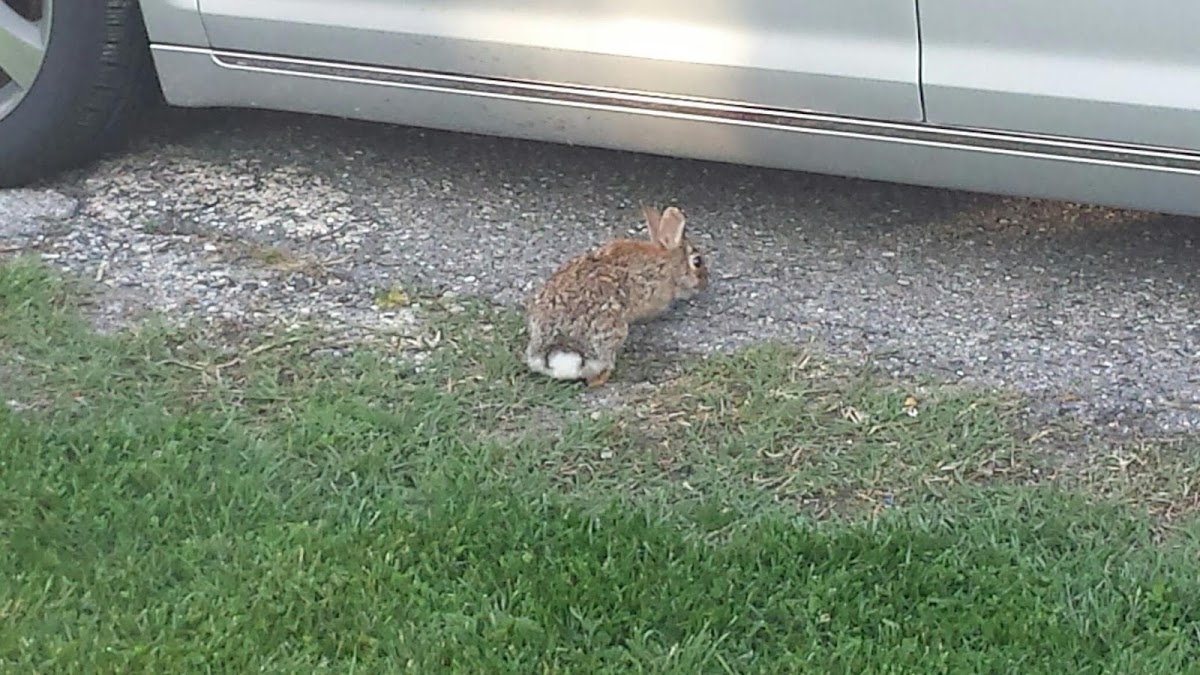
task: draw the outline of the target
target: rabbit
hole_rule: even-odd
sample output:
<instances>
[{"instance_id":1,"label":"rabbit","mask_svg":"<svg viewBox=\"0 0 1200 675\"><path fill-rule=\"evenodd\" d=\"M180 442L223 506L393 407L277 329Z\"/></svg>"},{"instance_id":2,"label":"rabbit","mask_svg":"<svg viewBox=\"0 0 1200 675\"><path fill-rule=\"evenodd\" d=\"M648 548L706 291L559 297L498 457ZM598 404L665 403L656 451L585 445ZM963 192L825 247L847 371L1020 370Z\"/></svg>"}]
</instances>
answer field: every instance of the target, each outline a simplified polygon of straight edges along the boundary
<instances>
[{"instance_id":1,"label":"rabbit","mask_svg":"<svg viewBox=\"0 0 1200 675\"><path fill-rule=\"evenodd\" d=\"M629 324L653 320L668 310L674 300L692 298L708 287L709 272L701 252L689 243L685 235L685 217L678 207L668 207L661 213L650 206L641 207L649 236L648 240L618 239L571 259L560 266L526 304L528 336L525 359L530 370L560 380L585 380L590 387L600 387L608 381L628 334Z\"/></svg>"}]
</instances>

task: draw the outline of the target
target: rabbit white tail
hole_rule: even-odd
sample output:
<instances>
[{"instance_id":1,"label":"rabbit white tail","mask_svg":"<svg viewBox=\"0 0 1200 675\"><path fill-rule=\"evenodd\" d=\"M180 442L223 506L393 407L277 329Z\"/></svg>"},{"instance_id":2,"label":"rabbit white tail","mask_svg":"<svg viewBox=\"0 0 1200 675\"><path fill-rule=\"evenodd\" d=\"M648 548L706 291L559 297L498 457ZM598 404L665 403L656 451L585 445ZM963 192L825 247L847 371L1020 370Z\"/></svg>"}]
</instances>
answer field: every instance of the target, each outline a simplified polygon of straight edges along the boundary
<instances>
[{"instance_id":1,"label":"rabbit white tail","mask_svg":"<svg viewBox=\"0 0 1200 675\"><path fill-rule=\"evenodd\" d=\"M545 360L548 375L553 378L567 380L584 378L585 359L578 353L563 351L556 351L549 354Z\"/></svg>"},{"instance_id":2,"label":"rabbit white tail","mask_svg":"<svg viewBox=\"0 0 1200 675\"><path fill-rule=\"evenodd\" d=\"M528 356L527 363L532 370L552 378L560 380L578 380L592 378L612 366L600 360L588 359L577 352L564 350L554 350L547 354L532 354Z\"/></svg>"}]
</instances>

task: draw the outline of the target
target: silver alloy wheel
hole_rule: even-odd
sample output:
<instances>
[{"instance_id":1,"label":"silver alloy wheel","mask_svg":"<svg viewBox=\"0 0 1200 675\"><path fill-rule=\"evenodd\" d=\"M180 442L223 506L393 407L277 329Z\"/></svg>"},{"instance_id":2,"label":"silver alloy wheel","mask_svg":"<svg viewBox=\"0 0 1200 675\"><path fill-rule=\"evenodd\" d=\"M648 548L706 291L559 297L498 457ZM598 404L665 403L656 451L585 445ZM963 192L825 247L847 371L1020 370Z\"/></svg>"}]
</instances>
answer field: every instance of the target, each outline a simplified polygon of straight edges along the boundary
<instances>
[{"instance_id":1,"label":"silver alloy wheel","mask_svg":"<svg viewBox=\"0 0 1200 675\"><path fill-rule=\"evenodd\" d=\"M36 78L40 70L48 43L52 16L52 0L0 0L0 119L4 118L16 107Z\"/></svg>"}]
</instances>

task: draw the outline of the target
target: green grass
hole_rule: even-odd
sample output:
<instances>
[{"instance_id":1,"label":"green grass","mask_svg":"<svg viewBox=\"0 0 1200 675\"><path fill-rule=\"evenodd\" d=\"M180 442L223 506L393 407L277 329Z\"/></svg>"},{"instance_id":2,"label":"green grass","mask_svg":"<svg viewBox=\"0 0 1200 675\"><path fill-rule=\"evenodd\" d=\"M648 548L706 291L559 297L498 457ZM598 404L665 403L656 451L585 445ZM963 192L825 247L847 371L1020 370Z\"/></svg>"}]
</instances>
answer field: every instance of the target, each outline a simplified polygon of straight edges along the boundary
<instances>
[{"instance_id":1,"label":"green grass","mask_svg":"<svg viewBox=\"0 0 1200 675\"><path fill-rule=\"evenodd\" d=\"M627 363L610 390L598 393L538 380L520 368L519 319L479 305L413 298L429 328L426 359L381 348L352 348L316 331L259 336L235 351L205 336L151 325L117 336L97 336L77 317L76 290L30 262L0 265L0 399L0 483L0 672L833 673L1200 673L1200 528L1191 512L1197 453L1189 442L1108 448L1066 473L1021 428L1012 402L993 394L887 381L777 346L680 363ZM650 390L621 387L639 372L660 383Z\"/></svg>"}]
</instances>

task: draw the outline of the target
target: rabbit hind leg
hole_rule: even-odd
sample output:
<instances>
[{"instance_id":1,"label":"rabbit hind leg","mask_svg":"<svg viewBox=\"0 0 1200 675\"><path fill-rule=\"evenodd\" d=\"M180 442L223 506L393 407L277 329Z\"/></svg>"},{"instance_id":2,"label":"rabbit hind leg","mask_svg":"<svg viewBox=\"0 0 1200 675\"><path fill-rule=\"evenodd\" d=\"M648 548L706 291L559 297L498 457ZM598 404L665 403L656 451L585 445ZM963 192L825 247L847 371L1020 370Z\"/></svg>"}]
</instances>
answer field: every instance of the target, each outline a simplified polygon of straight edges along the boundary
<instances>
[{"instance_id":1,"label":"rabbit hind leg","mask_svg":"<svg viewBox=\"0 0 1200 675\"><path fill-rule=\"evenodd\" d=\"M586 381L588 386L592 388L600 387L606 384L610 378L612 372L612 368L606 368Z\"/></svg>"},{"instance_id":2,"label":"rabbit hind leg","mask_svg":"<svg viewBox=\"0 0 1200 675\"><path fill-rule=\"evenodd\" d=\"M589 387L600 387L607 383L611 376L618 354L622 349L628 333L628 324L621 322L606 330L594 333L589 345L590 353L584 367L586 374L585 378Z\"/></svg>"}]
</instances>

